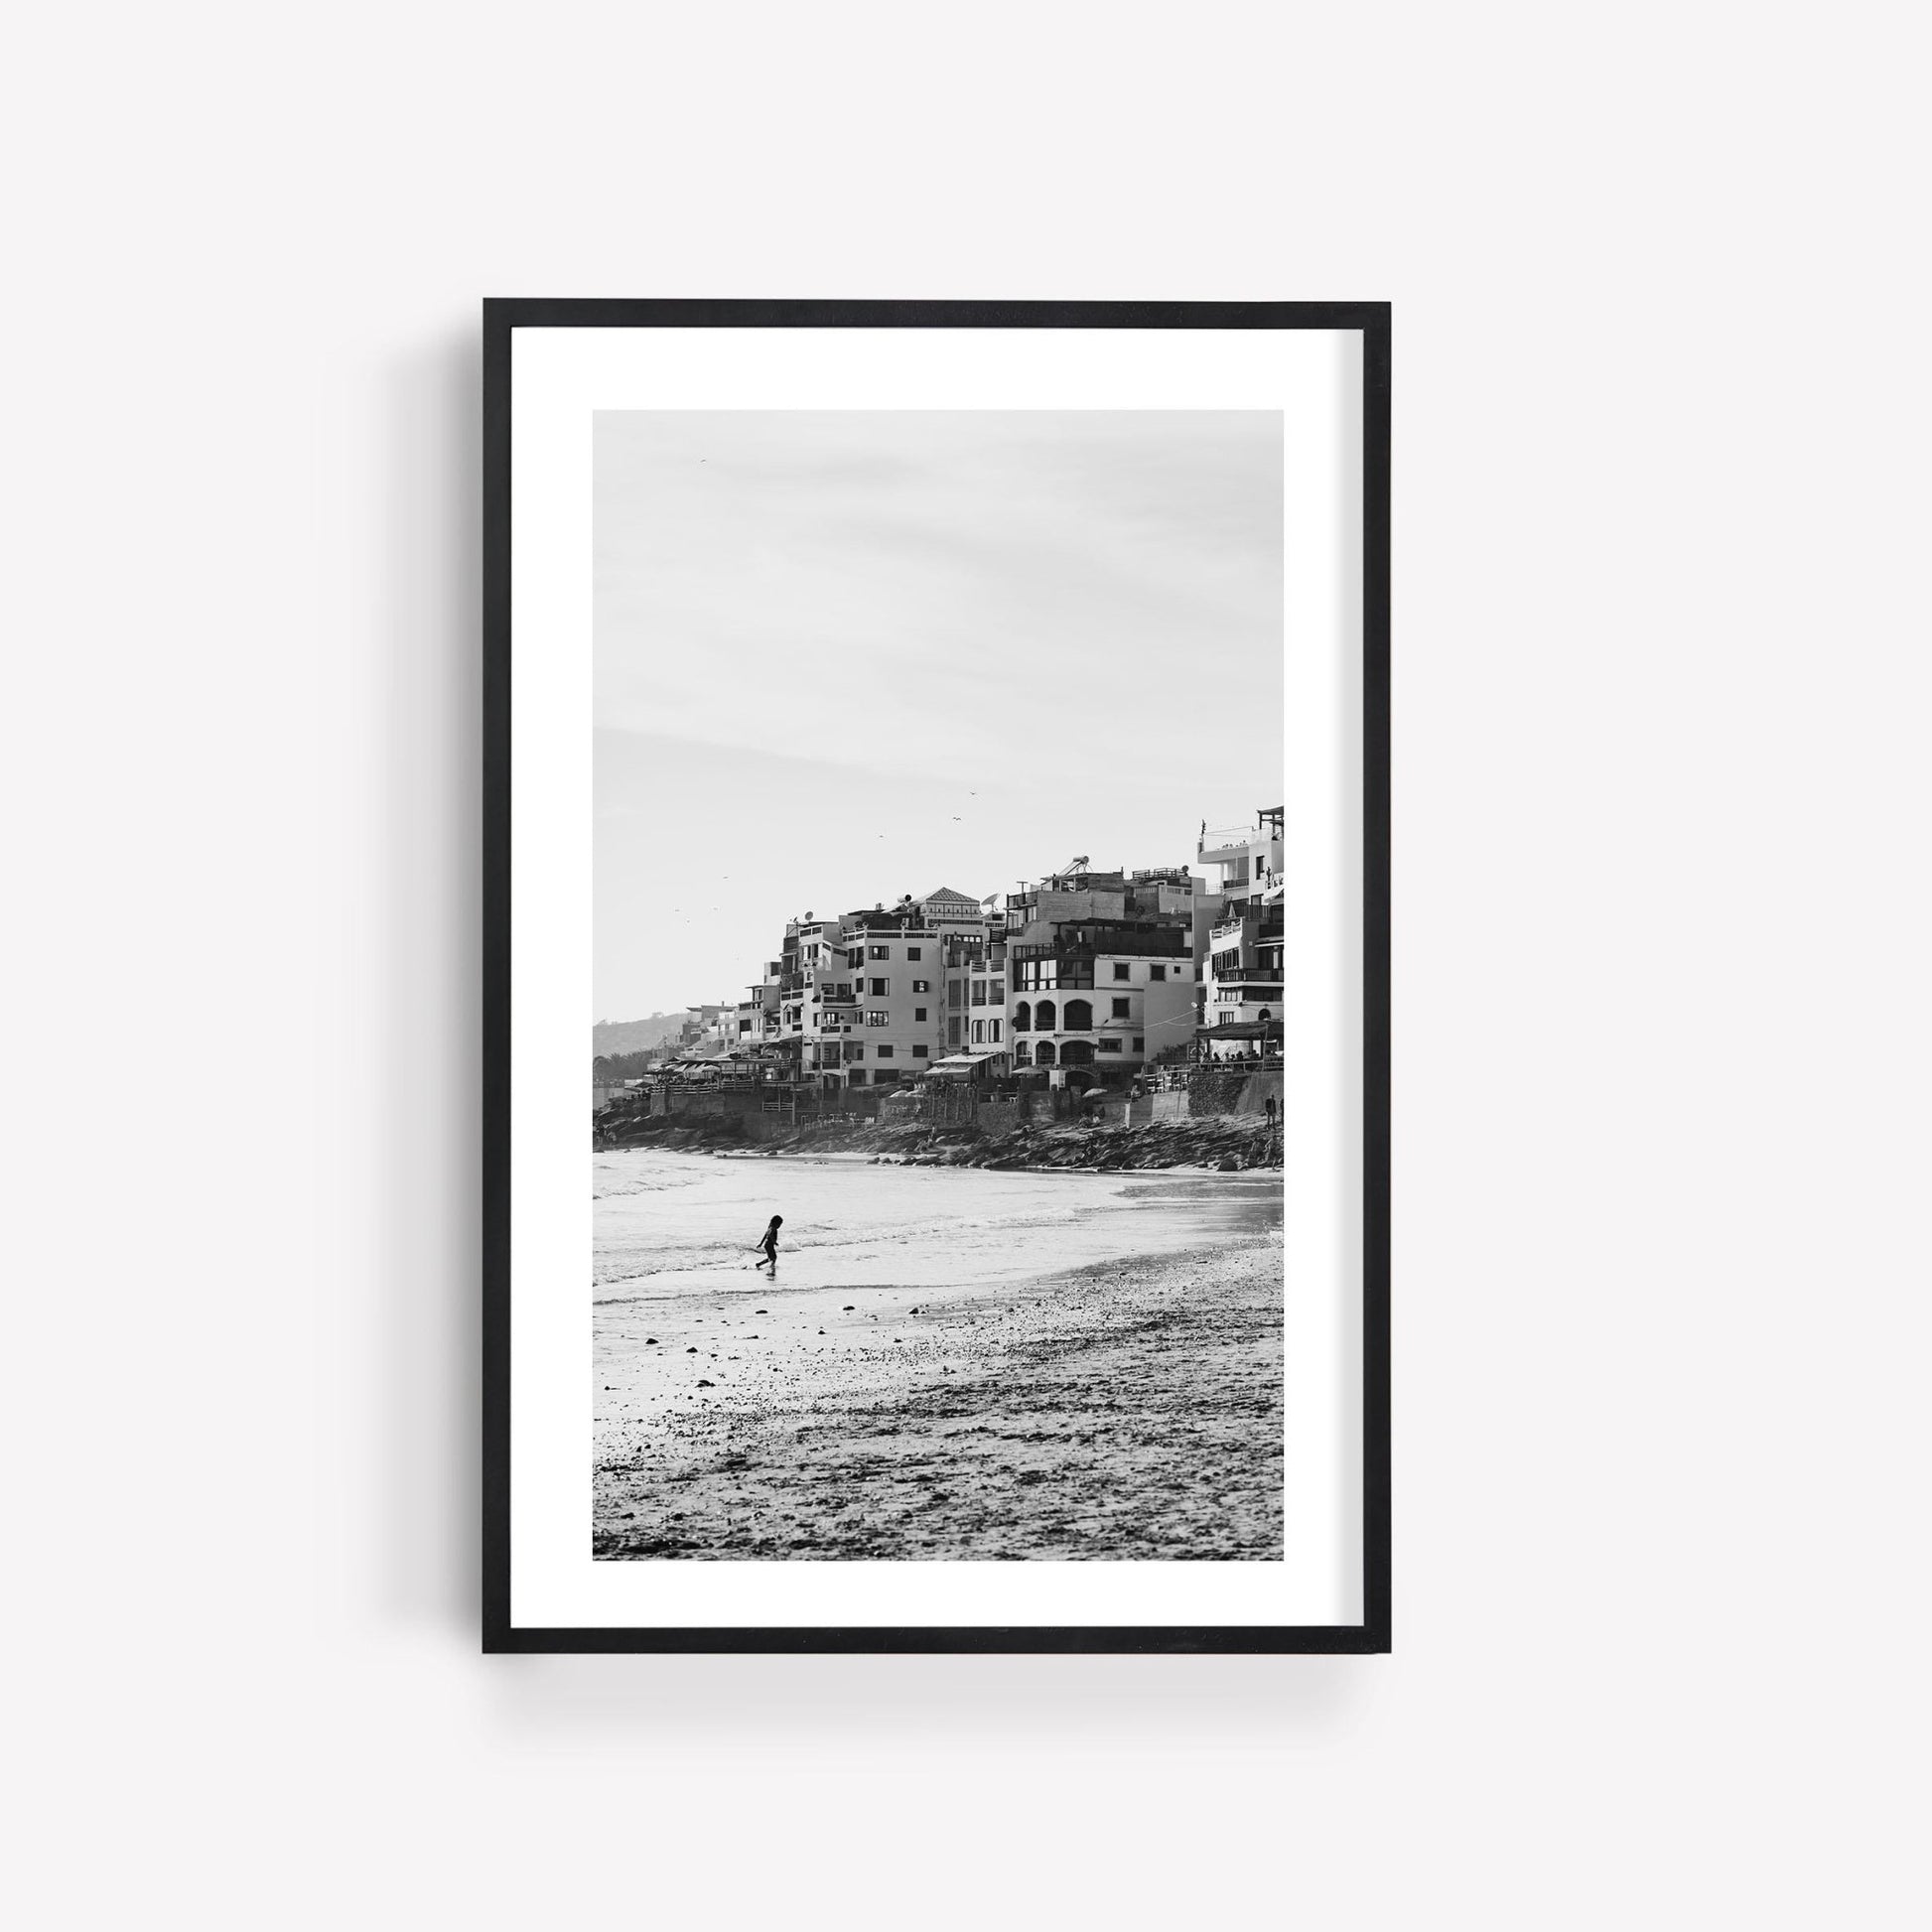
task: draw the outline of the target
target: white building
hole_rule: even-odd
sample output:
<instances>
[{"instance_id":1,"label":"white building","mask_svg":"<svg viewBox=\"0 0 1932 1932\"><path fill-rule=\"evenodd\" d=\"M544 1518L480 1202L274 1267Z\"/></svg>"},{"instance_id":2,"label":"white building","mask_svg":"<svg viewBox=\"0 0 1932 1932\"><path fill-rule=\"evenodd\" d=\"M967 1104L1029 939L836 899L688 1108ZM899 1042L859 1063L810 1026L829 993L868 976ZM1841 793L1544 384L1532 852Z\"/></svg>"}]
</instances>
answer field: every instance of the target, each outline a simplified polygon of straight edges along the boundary
<instances>
[{"instance_id":1,"label":"white building","mask_svg":"<svg viewBox=\"0 0 1932 1932\"><path fill-rule=\"evenodd\" d=\"M1200 943L1195 932L1203 903L1186 869L1173 868L1132 874L1075 872L1049 877L1009 897L1006 909L1007 1033L1015 1068L1046 1069L1054 1085L1124 1081L1166 1048L1188 1043L1194 1023Z\"/></svg>"},{"instance_id":2,"label":"white building","mask_svg":"<svg viewBox=\"0 0 1932 1932\"><path fill-rule=\"evenodd\" d=\"M1199 863L1215 870L1223 899L1207 937L1207 963L1197 1035L1211 1059L1263 1056L1280 1052L1284 976L1283 807L1258 810L1255 827L1210 832L1203 826L1198 849Z\"/></svg>"}]
</instances>

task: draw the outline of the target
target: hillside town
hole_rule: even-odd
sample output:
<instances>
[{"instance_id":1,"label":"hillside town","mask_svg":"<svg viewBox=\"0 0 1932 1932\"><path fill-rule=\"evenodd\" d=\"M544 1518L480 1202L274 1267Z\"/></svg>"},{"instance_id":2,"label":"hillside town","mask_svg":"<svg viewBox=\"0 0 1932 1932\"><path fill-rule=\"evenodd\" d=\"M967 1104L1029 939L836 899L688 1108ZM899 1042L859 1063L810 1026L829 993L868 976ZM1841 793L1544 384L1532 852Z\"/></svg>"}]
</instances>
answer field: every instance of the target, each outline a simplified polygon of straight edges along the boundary
<instances>
[{"instance_id":1,"label":"hillside town","mask_svg":"<svg viewBox=\"0 0 1932 1932\"><path fill-rule=\"evenodd\" d=\"M1193 866L1098 871L1084 855L1015 892L978 898L949 887L834 914L805 910L785 923L775 957L763 961L742 997L692 1006L678 1040L645 1057L640 1069L600 1059L592 1069L595 1107L647 1087L753 1086L767 1095L807 1093L819 1107L856 1089L926 1092L955 1083L979 1093L1044 1091L1089 1103L1174 1084L1190 1072L1269 1073L1281 1067L1284 927L1282 806L1257 809L1252 825L1198 829Z\"/></svg>"}]
</instances>

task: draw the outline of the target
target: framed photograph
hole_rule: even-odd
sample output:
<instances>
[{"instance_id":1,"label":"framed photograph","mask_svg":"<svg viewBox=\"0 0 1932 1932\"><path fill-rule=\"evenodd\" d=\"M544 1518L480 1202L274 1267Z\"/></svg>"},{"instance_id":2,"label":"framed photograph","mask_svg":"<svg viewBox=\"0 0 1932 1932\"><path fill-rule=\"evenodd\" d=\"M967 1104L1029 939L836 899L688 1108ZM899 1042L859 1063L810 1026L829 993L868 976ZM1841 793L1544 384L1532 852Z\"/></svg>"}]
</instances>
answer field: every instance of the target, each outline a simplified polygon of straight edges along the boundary
<instances>
[{"instance_id":1,"label":"framed photograph","mask_svg":"<svg viewBox=\"0 0 1932 1932\"><path fill-rule=\"evenodd\" d=\"M486 1651L1387 1651L1391 1642L1389 1346L1389 755L1390 312L1386 305L497 300L485 303L483 1643Z\"/></svg>"}]
</instances>

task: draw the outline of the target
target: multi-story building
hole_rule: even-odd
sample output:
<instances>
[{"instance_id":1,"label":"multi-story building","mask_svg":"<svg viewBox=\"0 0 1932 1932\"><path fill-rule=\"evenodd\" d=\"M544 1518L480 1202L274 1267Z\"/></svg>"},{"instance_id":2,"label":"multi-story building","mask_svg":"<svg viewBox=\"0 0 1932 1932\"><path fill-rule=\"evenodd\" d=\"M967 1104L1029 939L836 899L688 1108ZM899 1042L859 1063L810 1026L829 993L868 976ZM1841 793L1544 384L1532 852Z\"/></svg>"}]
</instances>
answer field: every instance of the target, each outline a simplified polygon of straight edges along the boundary
<instances>
[{"instance_id":1,"label":"multi-story building","mask_svg":"<svg viewBox=\"0 0 1932 1932\"><path fill-rule=\"evenodd\" d=\"M947 932L968 924L985 925L978 901L944 893L929 919L924 902L905 897L889 910L883 903L822 921L807 915L787 925L782 955L771 978L774 1014L768 1038L795 1045L800 1076L831 1086L895 1085L914 1077L942 1055L944 1035L940 956Z\"/></svg>"},{"instance_id":2,"label":"multi-story building","mask_svg":"<svg viewBox=\"0 0 1932 1932\"><path fill-rule=\"evenodd\" d=\"M883 905L845 916L843 973L850 976L852 1023L845 1049L845 1084L887 1086L910 1080L941 1055L943 1035L939 980L942 937L916 901L904 900L889 911Z\"/></svg>"},{"instance_id":3,"label":"multi-story building","mask_svg":"<svg viewBox=\"0 0 1932 1932\"><path fill-rule=\"evenodd\" d=\"M977 932L960 931L943 940L945 1045L948 1055L967 1053L990 1060L1008 1053L1006 948L1003 934L997 937L983 928Z\"/></svg>"},{"instance_id":4,"label":"multi-story building","mask_svg":"<svg viewBox=\"0 0 1932 1932\"><path fill-rule=\"evenodd\" d=\"M1260 1055L1280 1048L1284 984L1283 807L1258 810L1255 827L1210 832L1203 826L1197 851L1200 863L1218 870L1222 892L1220 910L1208 932L1208 954L1197 1033L1211 1059Z\"/></svg>"},{"instance_id":5,"label":"multi-story building","mask_svg":"<svg viewBox=\"0 0 1932 1932\"><path fill-rule=\"evenodd\" d=\"M1016 1068L1049 1069L1054 1083L1081 1085L1131 1075L1167 1047L1187 1042L1193 1023L1198 952L1195 883L1183 869L1161 869L1133 874L1077 872L1052 876L1010 897L1006 907L1007 1033Z\"/></svg>"},{"instance_id":6,"label":"multi-story building","mask_svg":"<svg viewBox=\"0 0 1932 1932\"><path fill-rule=\"evenodd\" d=\"M1284 807L1258 809L1254 828L1244 826L1211 830L1203 822L1197 844L1196 863L1209 872L1208 891L1220 893L1228 901L1244 900L1280 886L1284 839Z\"/></svg>"},{"instance_id":7,"label":"multi-story building","mask_svg":"<svg viewBox=\"0 0 1932 1932\"><path fill-rule=\"evenodd\" d=\"M783 1037L782 1004L780 991L783 975L783 961L767 961L759 978L748 986L749 999L739 1003L737 1010L739 1045L745 1047L767 1045Z\"/></svg>"}]
</instances>

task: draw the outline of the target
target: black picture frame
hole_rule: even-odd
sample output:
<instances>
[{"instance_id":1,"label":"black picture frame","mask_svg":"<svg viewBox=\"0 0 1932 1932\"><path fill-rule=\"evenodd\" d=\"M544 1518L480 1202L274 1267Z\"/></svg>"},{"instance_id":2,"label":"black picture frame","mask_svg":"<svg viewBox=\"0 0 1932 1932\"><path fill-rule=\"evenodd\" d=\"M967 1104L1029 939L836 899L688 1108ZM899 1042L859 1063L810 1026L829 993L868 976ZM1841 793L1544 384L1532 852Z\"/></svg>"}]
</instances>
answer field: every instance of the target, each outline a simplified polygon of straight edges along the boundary
<instances>
[{"instance_id":1,"label":"black picture frame","mask_svg":"<svg viewBox=\"0 0 1932 1932\"><path fill-rule=\"evenodd\" d=\"M1009 302L489 299L483 303L483 1053L482 1640L485 1653L625 1652L870 1653L1382 1653L1392 1649L1390 1338L1391 882L1390 658L1391 587L1391 305L1377 302ZM512 1405L510 1221L511 637L511 341L517 329L671 329L1359 330L1363 345L1361 448L1362 527L1362 1622L1350 1625L1030 1627L534 1628L511 1622L510 1430Z\"/></svg>"}]
</instances>

